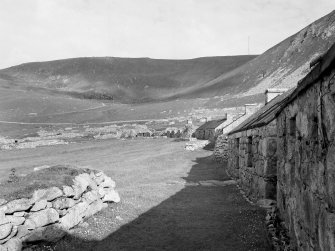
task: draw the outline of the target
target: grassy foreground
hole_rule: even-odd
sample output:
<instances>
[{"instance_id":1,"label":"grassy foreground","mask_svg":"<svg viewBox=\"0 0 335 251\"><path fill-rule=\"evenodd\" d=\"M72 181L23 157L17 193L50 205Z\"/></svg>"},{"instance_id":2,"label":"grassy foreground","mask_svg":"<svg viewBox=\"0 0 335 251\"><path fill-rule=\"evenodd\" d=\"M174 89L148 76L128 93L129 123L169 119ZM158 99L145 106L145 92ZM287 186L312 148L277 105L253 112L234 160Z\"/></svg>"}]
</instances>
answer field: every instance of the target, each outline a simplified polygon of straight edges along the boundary
<instances>
[{"instance_id":1,"label":"grassy foreground","mask_svg":"<svg viewBox=\"0 0 335 251\"><path fill-rule=\"evenodd\" d=\"M17 169L18 174L27 172L39 165L67 164L102 170L117 182L117 189L120 193L122 200L118 205L113 205L89 219L87 223L76 229L62 241L52 246L44 246L41 250L270 250L266 240L266 234L263 227L264 217L264 212L257 207L249 205L242 197L234 185L224 186L206 186L200 185L199 181L212 180L228 180L223 167L213 162L210 156L212 152L204 150L188 152L183 149L185 142L177 142L167 139L143 139L120 141L115 140L95 141L63 146L55 146L3 152L3 160L0 164L0 171L5 177L12 167Z\"/></svg>"}]
</instances>

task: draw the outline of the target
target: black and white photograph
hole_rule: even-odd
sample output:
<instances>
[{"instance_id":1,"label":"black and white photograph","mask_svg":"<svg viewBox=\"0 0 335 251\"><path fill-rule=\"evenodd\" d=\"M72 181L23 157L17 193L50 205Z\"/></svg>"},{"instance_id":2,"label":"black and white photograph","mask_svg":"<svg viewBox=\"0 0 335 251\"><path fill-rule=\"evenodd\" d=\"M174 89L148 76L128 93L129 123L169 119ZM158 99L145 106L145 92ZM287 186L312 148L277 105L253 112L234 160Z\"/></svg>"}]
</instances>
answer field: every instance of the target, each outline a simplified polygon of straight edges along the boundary
<instances>
[{"instance_id":1,"label":"black and white photograph","mask_svg":"<svg viewBox=\"0 0 335 251\"><path fill-rule=\"evenodd\" d=\"M335 251L335 0L0 0L0 251L266 251Z\"/></svg>"}]
</instances>

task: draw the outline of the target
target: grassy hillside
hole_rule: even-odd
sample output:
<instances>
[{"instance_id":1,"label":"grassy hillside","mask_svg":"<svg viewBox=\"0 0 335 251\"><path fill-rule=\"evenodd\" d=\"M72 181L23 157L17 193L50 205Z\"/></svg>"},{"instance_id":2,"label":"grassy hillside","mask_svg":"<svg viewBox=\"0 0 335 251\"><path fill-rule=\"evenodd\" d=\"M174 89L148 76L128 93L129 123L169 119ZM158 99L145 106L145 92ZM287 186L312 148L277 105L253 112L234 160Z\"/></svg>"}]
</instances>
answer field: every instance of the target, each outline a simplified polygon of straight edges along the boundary
<instances>
[{"instance_id":1,"label":"grassy hillside","mask_svg":"<svg viewBox=\"0 0 335 251\"><path fill-rule=\"evenodd\" d=\"M114 58L110 57L100 58L78 58L44 62L29 63L8 68L0 71L0 78L7 81L7 86L11 86L16 85L17 88L23 88L38 91L51 91L63 94L69 94L76 97L91 99L117 100L117 101L129 103L158 100L162 100L183 92L188 92L201 87L205 83L217 77L223 73L228 72L240 66L256 57L254 56L231 56L227 57L215 57L201 58L186 60L165 60L145 58Z\"/></svg>"},{"instance_id":2,"label":"grassy hillside","mask_svg":"<svg viewBox=\"0 0 335 251\"><path fill-rule=\"evenodd\" d=\"M261 55L240 67L221 75L217 78L208 82L200 88L190 93L187 93L188 96L198 95L205 92L207 96L222 95L229 93L242 95L246 96L264 92L266 89L274 87L283 88L291 88L295 86L298 80L302 78L308 73L310 61L327 51L335 41L335 11L332 12L309 25L297 33L286 39L268 50Z\"/></svg>"}]
</instances>

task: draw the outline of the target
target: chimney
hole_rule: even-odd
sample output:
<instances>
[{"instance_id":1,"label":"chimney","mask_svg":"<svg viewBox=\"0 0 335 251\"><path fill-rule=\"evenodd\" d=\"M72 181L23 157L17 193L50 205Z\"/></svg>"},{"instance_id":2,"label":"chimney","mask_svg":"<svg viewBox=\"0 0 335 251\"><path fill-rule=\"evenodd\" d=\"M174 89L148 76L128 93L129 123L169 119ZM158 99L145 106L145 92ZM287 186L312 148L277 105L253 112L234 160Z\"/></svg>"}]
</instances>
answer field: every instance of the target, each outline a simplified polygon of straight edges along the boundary
<instances>
[{"instance_id":1,"label":"chimney","mask_svg":"<svg viewBox=\"0 0 335 251\"><path fill-rule=\"evenodd\" d=\"M282 94L288 90L287 88L270 88L272 89L267 89L265 92L265 104L266 104L276 97Z\"/></svg>"},{"instance_id":2,"label":"chimney","mask_svg":"<svg viewBox=\"0 0 335 251\"><path fill-rule=\"evenodd\" d=\"M258 110L258 104L247 104L243 105L245 106L245 113L246 115L250 115L254 113Z\"/></svg>"},{"instance_id":3,"label":"chimney","mask_svg":"<svg viewBox=\"0 0 335 251\"><path fill-rule=\"evenodd\" d=\"M234 117L235 115L231 113L227 113L226 116L226 123L229 123L233 121L234 119Z\"/></svg>"}]
</instances>

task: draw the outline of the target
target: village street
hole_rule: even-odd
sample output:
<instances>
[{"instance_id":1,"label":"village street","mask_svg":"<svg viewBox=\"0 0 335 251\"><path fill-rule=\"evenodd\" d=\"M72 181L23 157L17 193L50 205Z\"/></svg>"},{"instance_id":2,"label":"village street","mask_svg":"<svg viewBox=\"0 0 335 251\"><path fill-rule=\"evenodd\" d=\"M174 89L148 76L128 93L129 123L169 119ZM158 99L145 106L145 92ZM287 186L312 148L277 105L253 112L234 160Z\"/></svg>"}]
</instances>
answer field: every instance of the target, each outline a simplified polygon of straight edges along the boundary
<instances>
[{"instance_id":1,"label":"village street","mask_svg":"<svg viewBox=\"0 0 335 251\"><path fill-rule=\"evenodd\" d=\"M91 141L75 144L8 151L2 151L0 166L3 183L11 168L15 168L19 176L31 171L36 167L46 165L71 165L101 169L115 180L121 197L121 202L108 208L92 217L84 224L72 231L71 235L53 246L45 247L41 250L219 250L271 250L267 242L264 224L265 212L257 206L253 206L246 202L235 185L231 183L230 179L226 174L223 166L215 163L212 159L212 152L203 149L192 152L184 150L185 142L176 142L170 139L144 139L140 140L115 140Z\"/></svg>"}]
</instances>

